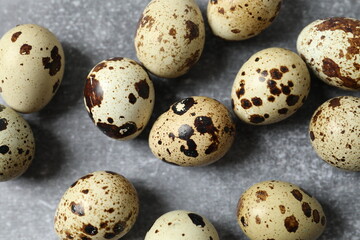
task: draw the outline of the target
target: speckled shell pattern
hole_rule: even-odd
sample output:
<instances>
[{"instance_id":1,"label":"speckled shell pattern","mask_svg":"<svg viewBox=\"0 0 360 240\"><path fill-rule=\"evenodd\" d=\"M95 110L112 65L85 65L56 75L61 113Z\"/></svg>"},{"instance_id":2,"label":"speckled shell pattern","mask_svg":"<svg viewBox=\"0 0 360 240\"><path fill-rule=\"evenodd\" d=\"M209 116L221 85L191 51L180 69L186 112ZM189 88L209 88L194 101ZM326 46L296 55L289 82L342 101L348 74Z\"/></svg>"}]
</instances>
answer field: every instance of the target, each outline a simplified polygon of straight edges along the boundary
<instances>
[{"instance_id":1,"label":"speckled shell pattern","mask_svg":"<svg viewBox=\"0 0 360 240\"><path fill-rule=\"evenodd\" d=\"M253 55L241 68L234 81L231 94L233 110L240 119L246 123L256 125L264 125L278 122L287 118L296 112L304 103L309 93L311 81L309 72L303 60L296 54L289 50L281 48L267 48Z\"/></svg>"},{"instance_id":2,"label":"speckled shell pattern","mask_svg":"<svg viewBox=\"0 0 360 240\"><path fill-rule=\"evenodd\" d=\"M15 178L23 174L27 170L31 163L34 157L35 151L35 140L31 129L29 125L23 117L10 108L0 104L0 181L7 181Z\"/></svg>"},{"instance_id":3,"label":"speckled shell pattern","mask_svg":"<svg viewBox=\"0 0 360 240\"><path fill-rule=\"evenodd\" d=\"M214 226L204 217L199 215L199 214L183 210L176 210L167 213L158 218L153 225L146 235L145 240L207 240L219 240L218 234Z\"/></svg>"},{"instance_id":4,"label":"speckled shell pattern","mask_svg":"<svg viewBox=\"0 0 360 240\"><path fill-rule=\"evenodd\" d=\"M139 21L134 42L138 58L150 72L160 77L169 78L175 78L187 73L192 66L198 61L203 51L205 40L205 32L204 21L200 9L194 0L152 0L145 9Z\"/></svg>"},{"instance_id":5,"label":"speckled shell pattern","mask_svg":"<svg viewBox=\"0 0 360 240\"><path fill-rule=\"evenodd\" d=\"M154 155L165 162L181 166L202 166L207 165L216 161L223 157L230 148L233 142L235 134L235 125L231 117L230 113L225 106L216 100L207 97L193 96L179 101L172 105L169 110L161 115L154 124L150 132L149 139L149 146Z\"/></svg>"},{"instance_id":6,"label":"speckled shell pattern","mask_svg":"<svg viewBox=\"0 0 360 240\"><path fill-rule=\"evenodd\" d=\"M1 95L4 100L10 107L19 112L25 113L29 113L38 111L48 104L58 89L63 78L65 62L64 54L62 46L55 36L47 29L37 25L31 24L24 24L16 27L7 32L0 40L0 85Z\"/></svg>"},{"instance_id":7,"label":"speckled shell pattern","mask_svg":"<svg viewBox=\"0 0 360 240\"><path fill-rule=\"evenodd\" d=\"M257 35L270 26L275 19L279 12L282 4L282 0L215 0L210 0L207 9L207 15L208 21L214 35L218 36L224 39L234 41L248 39Z\"/></svg>"},{"instance_id":8,"label":"speckled shell pattern","mask_svg":"<svg viewBox=\"0 0 360 240\"><path fill-rule=\"evenodd\" d=\"M108 136L118 140L129 140L135 138L143 131L149 120L153 110L155 98L154 87L147 73L141 65L131 59L125 58L112 58L101 62L94 67L90 72L87 78L84 90L84 100L87 111L95 124L102 132Z\"/></svg>"},{"instance_id":9,"label":"speckled shell pattern","mask_svg":"<svg viewBox=\"0 0 360 240\"><path fill-rule=\"evenodd\" d=\"M241 228L248 237L252 240L265 239L288 240L306 239L307 240L315 240L321 235L325 228L326 220L322 207L316 199L299 187L290 183L278 181L263 181L252 186L242 194L238 204L237 213L238 222Z\"/></svg>"},{"instance_id":10,"label":"speckled shell pattern","mask_svg":"<svg viewBox=\"0 0 360 240\"><path fill-rule=\"evenodd\" d=\"M354 171L360 171L360 97L345 96L333 98L322 104L315 112L310 122L309 132L311 143L319 157L330 164L338 168Z\"/></svg>"},{"instance_id":11,"label":"speckled shell pattern","mask_svg":"<svg viewBox=\"0 0 360 240\"><path fill-rule=\"evenodd\" d=\"M330 85L347 90L353 90L360 91L360 53L359 49L360 35L360 21L356 19L337 17L314 21L303 29L298 38L297 43L297 49L299 53L313 71L321 80Z\"/></svg>"},{"instance_id":12,"label":"speckled shell pattern","mask_svg":"<svg viewBox=\"0 0 360 240\"><path fill-rule=\"evenodd\" d=\"M97 171L84 176L71 185L62 197L57 209L55 217L55 231L61 239L86 240L95 240L118 239L125 235L131 228L135 222L139 211L139 202L136 190L132 184L124 177L118 174L111 172Z\"/></svg>"}]
</instances>

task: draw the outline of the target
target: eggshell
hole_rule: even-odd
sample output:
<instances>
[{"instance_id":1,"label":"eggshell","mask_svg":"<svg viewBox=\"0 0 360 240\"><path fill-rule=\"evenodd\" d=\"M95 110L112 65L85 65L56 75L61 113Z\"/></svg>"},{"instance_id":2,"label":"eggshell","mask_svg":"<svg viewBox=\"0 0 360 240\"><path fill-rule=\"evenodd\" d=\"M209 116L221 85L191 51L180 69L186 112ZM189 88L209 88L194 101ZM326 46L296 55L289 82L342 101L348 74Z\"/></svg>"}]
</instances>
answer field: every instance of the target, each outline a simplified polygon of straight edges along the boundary
<instances>
[{"instance_id":1,"label":"eggshell","mask_svg":"<svg viewBox=\"0 0 360 240\"><path fill-rule=\"evenodd\" d=\"M145 9L139 22L134 42L138 58L150 72L160 77L169 78L175 78L187 73L192 66L198 61L203 51L205 39L205 30L203 18L200 9L194 0L152 0Z\"/></svg>"},{"instance_id":2,"label":"eggshell","mask_svg":"<svg viewBox=\"0 0 360 240\"><path fill-rule=\"evenodd\" d=\"M326 222L326 218L322 208L318 201L298 186L290 183L278 181L263 181L252 186L242 194L237 207L237 217L239 225L246 235L252 240L265 239L288 240L306 239L307 240L315 240L321 235L325 228Z\"/></svg>"},{"instance_id":3,"label":"eggshell","mask_svg":"<svg viewBox=\"0 0 360 240\"><path fill-rule=\"evenodd\" d=\"M306 99L310 88L310 76L308 71L306 65L298 55L289 50L281 48L268 48L254 54L240 69L234 81L231 94L232 102L234 111L241 120L249 124L258 125L264 125L278 122L287 118L293 114L302 106Z\"/></svg>"},{"instance_id":4,"label":"eggshell","mask_svg":"<svg viewBox=\"0 0 360 240\"><path fill-rule=\"evenodd\" d=\"M268 1L260 0L212 0L208 1L207 14L208 21L213 33L215 35L227 40L244 40L256 36L271 25L280 11L282 0L272 0Z\"/></svg>"},{"instance_id":5,"label":"eggshell","mask_svg":"<svg viewBox=\"0 0 360 240\"><path fill-rule=\"evenodd\" d=\"M321 105L315 112L311 120L309 130L311 142L317 154L324 160L334 166L342 169L354 171L360 171L360 97L344 96L330 99Z\"/></svg>"},{"instance_id":6,"label":"eggshell","mask_svg":"<svg viewBox=\"0 0 360 240\"><path fill-rule=\"evenodd\" d=\"M303 29L298 38L297 43L297 49L299 53L313 71L321 80L330 85L338 87L343 89L360 91L360 53L359 49L360 45L360 21L356 19L339 17L317 20L311 23Z\"/></svg>"},{"instance_id":7,"label":"eggshell","mask_svg":"<svg viewBox=\"0 0 360 240\"><path fill-rule=\"evenodd\" d=\"M0 181L7 181L15 178L23 174L28 168L32 161L34 157L35 151L35 140L31 129L28 123L20 115L10 108L0 104Z\"/></svg>"},{"instance_id":8,"label":"eggshell","mask_svg":"<svg viewBox=\"0 0 360 240\"><path fill-rule=\"evenodd\" d=\"M169 110L161 115L154 124L150 132L149 139L149 146L154 155L165 162L181 166L200 166L207 165L216 161L223 157L230 148L233 142L235 134L235 126L232 120L229 112L225 106L216 100L206 97L194 96L179 101L172 105Z\"/></svg>"},{"instance_id":9,"label":"eggshell","mask_svg":"<svg viewBox=\"0 0 360 240\"><path fill-rule=\"evenodd\" d=\"M153 84L145 70L136 62L127 58L112 58L101 62L94 67L90 72L87 78L84 90L84 100L87 111L95 124L102 132L108 136L118 140L128 140L137 137L143 130L147 124L153 111L155 95Z\"/></svg>"},{"instance_id":10,"label":"eggshell","mask_svg":"<svg viewBox=\"0 0 360 240\"><path fill-rule=\"evenodd\" d=\"M48 104L56 92L63 78L65 62L64 61L64 54L62 46L55 36L51 32L45 28L34 24L24 24L16 27L8 31L0 40L0 87L1 95L4 100L10 107L19 112L28 113L39 111Z\"/></svg>"},{"instance_id":11,"label":"eggshell","mask_svg":"<svg viewBox=\"0 0 360 240\"><path fill-rule=\"evenodd\" d=\"M84 176L71 185L71 186L65 193L61 199L57 209L54 221L54 226L56 232L60 239L89 240L95 240L118 239L125 235L132 227L136 220L139 210L139 202L136 190L132 184L124 177L112 172L97 171Z\"/></svg>"},{"instance_id":12,"label":"eggshell","mask_svg":"<svg viewBox=\"0 0 360 240\"><path fill-rule=\"evenodd\" d=\"M169 240L167 239L176 240L219 240L218 234L214 226L210 223L208 219L196 213L191 212L182 210L176 210L167 213L158 218L150 229L145 236L145 240Z\"/></svg>"}]
</instances>

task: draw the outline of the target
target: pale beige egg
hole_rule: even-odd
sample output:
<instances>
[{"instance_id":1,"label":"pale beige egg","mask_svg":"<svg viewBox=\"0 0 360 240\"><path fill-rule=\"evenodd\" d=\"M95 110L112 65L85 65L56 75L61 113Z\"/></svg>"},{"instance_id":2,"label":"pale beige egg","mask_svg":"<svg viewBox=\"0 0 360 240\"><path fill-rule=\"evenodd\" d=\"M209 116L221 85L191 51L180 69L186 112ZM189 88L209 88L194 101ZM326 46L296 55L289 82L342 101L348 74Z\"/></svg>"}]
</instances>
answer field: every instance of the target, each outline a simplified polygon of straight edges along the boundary
<instances>
[{"instance_id":1,"label":"pale beige egg","mask_svg":"<svg viewBox=\"0 0 360 240\"><path fill-rule=\"evenodd\" d=\"M136 220L139 212L139 201L137 193L134 187L129 180L122 176L113 172L105 171L97 171L84 176L77 180L64 194L61 199L57 209L54 221L54 227L57 234L61 239L88 240L102 240L111 239L116 240L120 238L130 231Z\"/></svg>"},{"instance_id":2,"label":"pale beige egg","mask_svg":"<svg viewBox=\"0 0 360 240\"><path fill-rule=\"evenodd\" d=\"M237 214L238 224L250 240L266 239L287 240L295 240L299 239L314 240L318 238L324 230L326 225L326 218L321 205L316 199L299 187L290 183L279 181L265 181L253 185L243 193L238 203Z\"/></svg>"},{"instance_id":3,"label":"pale beige egg","mask_svg":"<svg viewBox=\"0 0 360 240\"><path fill-rule=\"evenodd\" d=\"M203 18L200 9L194 0L152 0L145 9L140 19L136 33L134 42L138 59L152 73L160 77L169 78L175 78L187 73L190 69L199 59L203 51L205 40L205 30Z\"/></svg>"},{"instance_id":4,"label":"pale beige egg","mask_svg":"<svg viewBox=\"0 0 360 240\"><path fill-rule=\"evenodd\" d=\"M39 111L48 104L58 90L64 74L65 60L63 49L61 44L55 36L46 28L33 24L24 24L16 27L8 31L0 40L0 89L1 95L4 100L10 107L19 112L28 113Z\"/></svg>"}]
</instances>

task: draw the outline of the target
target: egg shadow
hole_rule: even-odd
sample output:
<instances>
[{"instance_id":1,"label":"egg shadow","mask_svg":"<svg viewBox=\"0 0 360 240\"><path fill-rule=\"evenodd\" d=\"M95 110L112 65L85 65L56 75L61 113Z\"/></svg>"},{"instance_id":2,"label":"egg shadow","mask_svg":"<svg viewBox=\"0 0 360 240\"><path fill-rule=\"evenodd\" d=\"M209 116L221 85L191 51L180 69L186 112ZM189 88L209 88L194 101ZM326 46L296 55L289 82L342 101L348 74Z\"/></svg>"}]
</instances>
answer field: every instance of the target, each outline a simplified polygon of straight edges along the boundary
<instances>
[{"instance_id":1,"label":"egg shadow","mask_svg":"<svg viewBox=\"0 0 360 240\"><path fill-rule=\"evenodd\" d=\"M169 210L168 209L165 201L162 199L153 191L147 187L148 184L144 182L137 182L133 182L133 183L137 191L139 197L140 203L140 209L138 217L136 222L130 232L126 235L126 239L144 239L147 232L151 227L158 217L159 217Z\"/></svg>"},{"instance_id":2,"label":"egg shadow","mask_svg":"<svg viewBox=\"0 0 360 240\"><path fill-rule=\"evenodd\" d=\"M92 68L90 58L85 55L78 49L74 47L68 42L63 42L62 45L64 50L65 58L65 70L62 82L57 92L53 98L45 108L38 113L40 117L46 118L50 115L59 115L63 114L72 109L79 103L83 96L83 90L86 78L89 72Z\"/></svg>"},{"instance_id":3,"label":"egg shadow","mask_svg":"<svg viewBox=\"0 0 360 240\"><path fill-rule=\"evenodd\" d=\"M341 209L336 209L334 208L335 204L330 204L328 200L327 202L323 201L321 204L323 208L327 220L326 227L324 231L324 232L319 239L319 240L338 239L342 239L345 227L345 223L340 213L342 212Z\"/></svg>"},{"instance_id":4,"label":"egg shadow","mask_svg":"<svg viewBox=\"0 0 360 240\"><path fill-rule=\"evenodd\" d=\"M47 180L52 177L56 176L65 162L65 157L64 153L65 151L61 143L55 134L48 129L44 128L40 123L35 124L33 121L28 121L31 127L34 135L35 141L35 155L32 163L28 169L22 177L30 179L41 180Z\"/></svg>"}]
</instances>

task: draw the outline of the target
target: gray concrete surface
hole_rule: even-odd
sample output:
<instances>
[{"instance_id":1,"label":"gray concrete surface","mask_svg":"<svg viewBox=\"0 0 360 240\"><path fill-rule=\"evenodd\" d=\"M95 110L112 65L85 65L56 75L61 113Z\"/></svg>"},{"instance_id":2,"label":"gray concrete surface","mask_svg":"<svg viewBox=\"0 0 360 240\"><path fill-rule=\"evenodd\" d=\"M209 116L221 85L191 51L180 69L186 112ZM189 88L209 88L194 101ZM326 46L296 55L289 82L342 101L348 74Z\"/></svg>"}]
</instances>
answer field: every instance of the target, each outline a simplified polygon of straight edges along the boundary
<instances>
[{"instance_id":1,"label":"gray concrete surface","mask_svg":"<svg viewBox=\"0 0 360 240\"><path fill-rule=\"evenodd\" d=\"M197 168L181 168L165 164L152 155L148 146L147 139L150 128L155 119L175 101L188 96L203 95L217 99L230 108L230 94L232 83L239 68L253 53L268 47L284 47L295 51L296 39L302 28L315 19L333 16L360 18L360 0L324 0L320 1L304 0L285 0L280 14L272 26L256 38L241 42L226 42L211 35L206 22L207 34L205 50L198 64L186 75L176 80L168 80L153 78L156 89L156 105L151 121L139 138L128 142L118 142L103 135L92 123L85 110L82 98L82 90L86 76L95 63L107 58L120 56L136 59L133 38L138 19L148 2L140 0L127 1L121 0L96 1L92 0L40 0L36 1L14 0L0 0L0 36L15 25L25 23L35 23L46 27L56 34L63 45L67 61L64 79L57 94L48 106L40 112L24 116L32 127L36 138L37 152L33 163L25 175L13 181L0 183L0 239L35 240L57 240L53 227L53 219L56 207L63 193L78 178L95 170L111 170L122 174L133 182L140 196L141 210L138 220L131 232L123 239L136 240L142 239L157 217L170 210L185 209L200 213L211 220L224 240L246 239L237 224L235 212L238 199L242 192L256 182L272 179L288 181L301 186L317 198L324 207L329 223L320 240L360 240L360 234L360 174L342 171L328 165L317 157L310 144L307 133L310 116L321 103L332 97L342 95L360 96L359 93L339 90L324 84L313 76L310 97L301 109L289 119L274 125L253 127L236 120L238 132L235 143L229 153L220 161L207 167ZM207 0L197 0L205 16Z\"/></svg>"}]
</instances>

